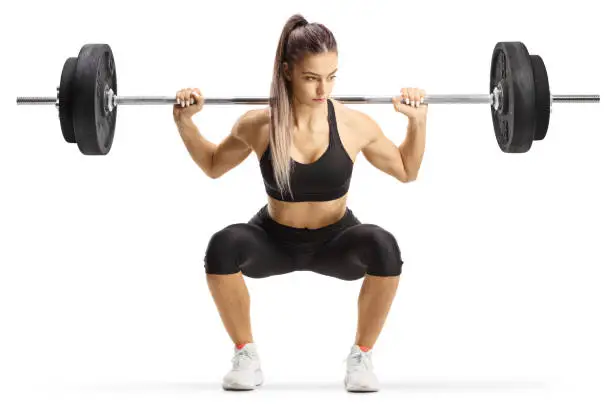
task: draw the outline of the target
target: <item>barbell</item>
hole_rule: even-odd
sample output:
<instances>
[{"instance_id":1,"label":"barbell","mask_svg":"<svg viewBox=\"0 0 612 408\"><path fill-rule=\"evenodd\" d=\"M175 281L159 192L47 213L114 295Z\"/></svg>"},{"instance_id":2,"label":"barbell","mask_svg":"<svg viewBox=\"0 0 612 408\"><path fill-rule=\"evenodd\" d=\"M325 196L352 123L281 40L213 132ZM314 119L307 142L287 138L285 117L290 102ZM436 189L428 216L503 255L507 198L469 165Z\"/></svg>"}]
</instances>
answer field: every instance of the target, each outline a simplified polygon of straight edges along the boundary
<instances>
[{"instance_id":1,"label":"barbell","mask_svg":"<svg viewBox=\"0 0 612 408\"><path fill-rule=\"evenodd\" d=\"M530 55L523 42L498 42L494 48L491 60L489 94L445 95L427 95L424 99L424 104L490 104L495 137L500 148L505 153L523 153L529 151L534 141L542 140L547 135L552 103L600 103L600 95L551 95L546 67L540 55ZM56 97L17 97L17 105L55 105L59 112L60 127L66 143L77 143L80 152L86 155L107 155L113 144L118 105L144 105L177 104L176 97L139 96L133 97L117 96L117 73L112 50L108 44L86 44L81 49L77 57L71 57L65 60ZM264 105L270 103L270 98L260 97L205 98L206 105L245 104ZM392 96L334 96L337 101L352 104L392 104Z\"/></svg>"}]
</instances>

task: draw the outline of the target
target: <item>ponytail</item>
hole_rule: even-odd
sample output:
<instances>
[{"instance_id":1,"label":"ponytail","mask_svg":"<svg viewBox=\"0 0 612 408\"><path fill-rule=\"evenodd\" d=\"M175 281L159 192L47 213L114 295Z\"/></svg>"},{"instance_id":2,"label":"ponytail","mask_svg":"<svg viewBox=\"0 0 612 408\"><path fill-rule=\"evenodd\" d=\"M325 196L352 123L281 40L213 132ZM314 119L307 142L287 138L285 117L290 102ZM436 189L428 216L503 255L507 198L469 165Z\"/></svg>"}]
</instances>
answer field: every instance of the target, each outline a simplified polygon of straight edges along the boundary
<instances>
[{"instance_id":1,"label":"ponytail","mask_svg":"<svg viewBox=\"0 0 612 408\"><path fill-rule=\"evenodd\" d=\"M332 33L324 25L317 23L310 23L300 14L294 14L287 21L284 26L277 46L270 92L270 107L271 121L269 141L272 161L272 166L275 180L282 198L287 191L293 199L290 181L293 164L290 154L291 145L293 137L294 115L292 107L292 89L284 74L283 63L287 61L290 71L294 64L302 59L306 53L316 53L330 51L337 51L336 42Z\"/></svg>"},{"instance_id":2,"label":"ponytail","mask_svg":"<svg viewBox=\"0 0 612 408\"><path fill-rule=\"evenodd\" d=\"M271 115L270 138L272 165L275 180L282 197L286 191L293 197L290 182L290 176L293 169L290 154L293 125L293 116L291 88L287 83L283 70L283 64L286 60L288 38L292 31L299 27L305 26L309 23L302 15L296 14L289 18L284 27L277 46L270 100Z\"/></svg>"}]
</instances>

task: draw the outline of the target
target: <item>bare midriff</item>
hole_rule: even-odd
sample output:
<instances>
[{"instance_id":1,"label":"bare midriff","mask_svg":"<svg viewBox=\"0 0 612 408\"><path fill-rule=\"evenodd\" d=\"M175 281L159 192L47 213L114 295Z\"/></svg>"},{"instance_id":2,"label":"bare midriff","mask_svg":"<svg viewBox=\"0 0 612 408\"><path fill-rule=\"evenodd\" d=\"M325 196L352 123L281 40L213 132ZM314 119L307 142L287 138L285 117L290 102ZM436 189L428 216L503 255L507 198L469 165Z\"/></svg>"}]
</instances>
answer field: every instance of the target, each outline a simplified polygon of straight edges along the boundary
<instances>
[{"instance_id":1,"label":"bare midriff","mask_svg":"<svg viewBox=\"0 0 612 408\"><path fill-rule=\"evenodd\" d=\"M296 228L302 228L315 229L338 222L344 216L347 205L347 195L344 196L334 200L321 202L286 202L280 201L268 196L268 210L272 219L281 224Z\"/></svg>"}]
</instances>

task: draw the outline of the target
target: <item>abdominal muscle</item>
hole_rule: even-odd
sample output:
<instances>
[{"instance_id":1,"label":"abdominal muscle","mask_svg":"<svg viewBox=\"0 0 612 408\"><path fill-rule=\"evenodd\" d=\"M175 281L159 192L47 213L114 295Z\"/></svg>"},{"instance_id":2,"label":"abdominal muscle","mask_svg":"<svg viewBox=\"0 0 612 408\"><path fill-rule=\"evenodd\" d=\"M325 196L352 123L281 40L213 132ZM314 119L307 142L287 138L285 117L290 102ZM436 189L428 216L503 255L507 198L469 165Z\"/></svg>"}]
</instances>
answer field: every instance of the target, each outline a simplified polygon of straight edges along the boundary
<instances>
[{"instance_id":1,"label":"abdominal muscle","mask_svg":"<svg viewBox=\"0 0 612 408\"><path fill-rule=\"evenodd\" d=\"M296 228L300 228L317 229L336 222L342 218L346 211L347 195L334 200L322 202L283 202L268 196L268 210L272 219L281 224Z\"/></svg>"}]
</instances>

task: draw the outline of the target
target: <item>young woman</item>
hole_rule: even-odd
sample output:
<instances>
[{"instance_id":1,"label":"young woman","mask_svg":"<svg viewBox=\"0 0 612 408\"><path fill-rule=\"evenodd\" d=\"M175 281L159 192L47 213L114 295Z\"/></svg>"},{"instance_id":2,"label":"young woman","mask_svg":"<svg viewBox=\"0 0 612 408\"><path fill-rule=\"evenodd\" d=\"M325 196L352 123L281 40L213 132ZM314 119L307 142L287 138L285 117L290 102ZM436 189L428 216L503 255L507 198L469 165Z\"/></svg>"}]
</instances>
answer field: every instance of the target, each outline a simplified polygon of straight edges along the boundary
<instances>
[{"instance_id":1,"label":"young woman","mask_svg":"<svg viewBox=\"0 0 612 408\"><path fill-rule=\"evenodd\" d=\"M360 111L348 108L330 97L337 68L338 57L336 41L331 31L322 24L309 22L297 13L286 22L277 47L269 107L248 111L237 120L229 136L216 146L201 135L191 117L203 108L204 97L198 88L182 89L176 93L177 101L172 113L178 130L192 158L209 177L216 179L244 161L253 151L257 155L269 201L248 222L229 225L210 237L204 260L208 285L225 328L234 343L233 369L223 378L224 390L253 389L263 384L261 365L252 334L250 318L250 297L243 277L264 278L303 269L348 281L364 278L358 300L358 321L356 337L349 354L344 382L347 391L378 391L380 386L373 371L371 351L382 329L397 289L403 263L398 243L392 234L379 226L360 222L346 204L353 166L359 151L375 167L404 183L415 181L424 155L427 106L421 104L426 93L419 88L402 88L400 97L393 97L394 108L409 118L406 137L399 148L385 136L375 121Z\"/></svg>"}]
</instances>

